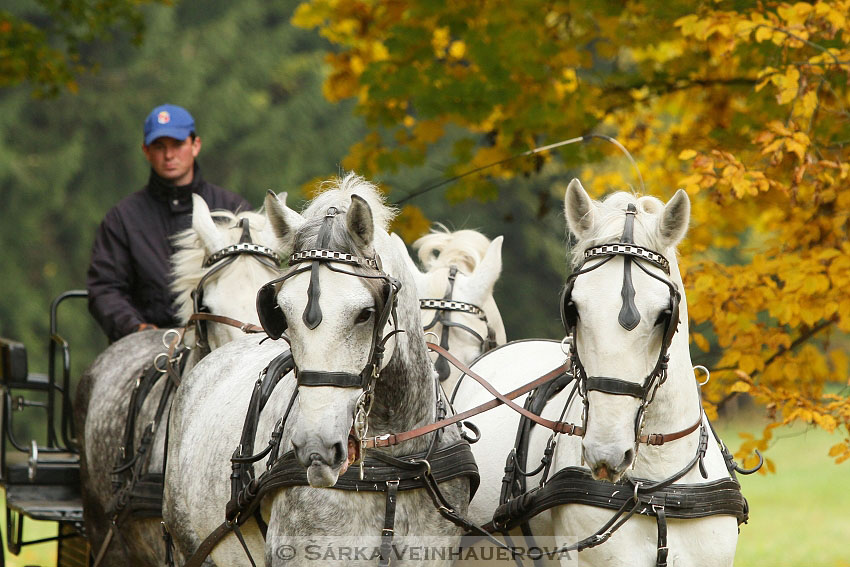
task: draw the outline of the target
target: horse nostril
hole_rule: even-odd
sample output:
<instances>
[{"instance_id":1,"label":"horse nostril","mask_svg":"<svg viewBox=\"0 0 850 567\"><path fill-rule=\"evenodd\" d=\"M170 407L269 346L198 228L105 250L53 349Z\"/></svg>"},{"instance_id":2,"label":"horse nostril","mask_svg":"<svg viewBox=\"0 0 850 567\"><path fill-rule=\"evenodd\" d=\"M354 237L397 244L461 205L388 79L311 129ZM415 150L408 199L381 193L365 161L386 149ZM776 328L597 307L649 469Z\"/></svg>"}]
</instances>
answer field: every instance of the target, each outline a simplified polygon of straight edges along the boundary
<instances>
[{"instance_id":1,"label":"horse nostril","mask_svg":"<svg viewBox=\"0 0 850 567\"><path fill-rule=\"evenodd\" d=\"M633 449L629 449L625 452L623 460L620 467L619 466L620 470L624 470L629 467L632 463L634 459L635 454Z\"/></svg>"},{"instance_id":2,"label":"horse nostril","mask_svg":"<svg viewBox=\"0 0 850 567\"><path fill-rule=\"evenodd\" d=\"M340 442L334 443L334 458L333 463L340 464L348 459L348 455L347 446Z\"/></svg>"},{"instance_id":3,"label":"horse nostril","mask_svg":"<svg viewBox=\"0 0 850 567\"><path fill-rule=\"evenodd\" d=\"M318 464L323 464L324 460L321 455L317 452L314 452L309 455L309 461L313 464L320 463Z\"/></svg>"}]
</instances>

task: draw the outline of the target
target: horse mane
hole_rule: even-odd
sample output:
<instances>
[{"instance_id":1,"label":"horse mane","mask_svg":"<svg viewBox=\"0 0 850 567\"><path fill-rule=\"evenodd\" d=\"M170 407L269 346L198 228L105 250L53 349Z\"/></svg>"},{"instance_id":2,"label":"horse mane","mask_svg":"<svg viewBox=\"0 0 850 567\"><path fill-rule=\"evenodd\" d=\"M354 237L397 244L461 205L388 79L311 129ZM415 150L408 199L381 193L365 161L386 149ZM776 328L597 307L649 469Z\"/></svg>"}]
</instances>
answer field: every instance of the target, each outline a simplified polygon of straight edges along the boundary
<instances>
[{"instance_id":1,"label":"horse mane","mask_svg":"<svg viewBox=\"0 0 850 567\"><path fill-rule=\"evenodd\" d=\"M385 198L375 185L355 173L349 173L344 176L324 181L319 186L319 193L305 206L302 216L306 219L295 235L295 250L301 250L315 247L319 231L324 222L326 210L331 207L336 207L341 213L347 211L351 203L352 195L357 195L365 200L370 207L375 228L386 232L396 213L395 209L387 204ZM333 222L328 249L358 255L369 255L369 251L357 249L348 232L344 215L337 215Z\"/></svg>"},{"instance_id":2,"label":"horse mane","mask_svg":"<svg viewBox=\"0 0 850 567\"><path fill-rule=\"evenodd\" d=\"M425 271L430 271L435 268L456 265L465 273L472 273L486 254L490 241L486 236L474 230L464 229L453 232L440 223L435 223L430 233L420 238L413 243L413 248L418 251L418 257Z\"/></svg>"},{"instance_id":3,"label":"horse mane","mask_svg":"<svg viewBox=\"0 0 850 567\"><path fill-rule=\"evenodd\" d=\"M661 238L657 229L660 216L665 204L654 196L641 196L622 191L612 194L601 201L593 201L593 213L595 217L591 235L585 239L579 239L570 248L572 266L576 268L583 263L585 250L598 245L619 242L623 233L625 222L625 212L629 204L634 204L638 212L635 216L634 231L634 242L663 254Z\"/></svg>"},{"instance_id":4,"label":"horse mane","mask_svg":"<svg viewBox=\"0 0 850 567\"><path fill-rule=\"evenodd\" d=\"M177 318L181 324L186 324L194 309L191 295L203 277L211 268L204 268L203 264L208 254L204 243L193 227L175 234L171 239L177 251L171 257L172 271L172 280L171 289L175 296L174 304ZM217 210L210 212L219 230L226 236L227 246L238 243L242 234L242 228L237 227L238 222L245 217L249 220L251 237L254 242L259 243L267 222L267 218L262 210L255 212L247 211L236 214L225 210Z\"/></svg>"}]
</instances>

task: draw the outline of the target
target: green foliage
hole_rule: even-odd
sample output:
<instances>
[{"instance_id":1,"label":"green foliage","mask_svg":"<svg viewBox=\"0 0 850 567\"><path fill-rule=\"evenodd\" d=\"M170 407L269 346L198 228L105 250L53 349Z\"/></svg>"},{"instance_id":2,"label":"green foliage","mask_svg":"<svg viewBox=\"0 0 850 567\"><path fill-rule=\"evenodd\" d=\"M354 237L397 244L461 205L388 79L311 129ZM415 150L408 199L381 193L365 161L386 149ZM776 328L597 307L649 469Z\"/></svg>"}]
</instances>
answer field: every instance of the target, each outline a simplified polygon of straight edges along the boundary
<instances>
[{"instance_id":1,"label":"green foliage","mask_svg":"<svg viewBox=\"0 0 850 567\"><path fill-rule=\"evenodd\" d=\"M171 0L36 0L29 2L18 0L0 12L0 87L8 87L27 82L38 96L54 96L65 90L77 92L77 75L94 68L96 62L85 56L87 48L95 41L111 39L115 30L130 34L134 43L141 43L145 30L143 8L145 4L157 3L168 4Z\"/></svg>"},{"instance_id":2,"label":"green foliage","mask_svg":"<svg viewBox=\"0 0 850 567\"><path fill-rule=\"evenodd\" d=\"M80 77L78 94L62 92L52 99L34 99L26 85L0 90L0 227L2 290L0 297L0 335L25 342L30 352L31 370L45 371L49 300L66 289L83 288L94 231L108 209L146 182L149 169L141 151L143 120L152 107L167 102L183 105L194 114L203 145L198 161L207 180L240 193L259 208L266 190L288 191L290 206L299 207L301 185L316 177L337 173L340 158L361 132L361 121L352 116L351 104L329 105L320 94L327 43L312 33L288 24L295 2L272 4L257 0L236 3L220 0L181 3L177 8L150 6L145 9L146 42L137 47L127 35L117 35L110 44L93 42L85 55L100 68L98 74ZM59 331L71 342L76 374L107 344L81 302L61 307Z\"/></svg>"}]
</instances>

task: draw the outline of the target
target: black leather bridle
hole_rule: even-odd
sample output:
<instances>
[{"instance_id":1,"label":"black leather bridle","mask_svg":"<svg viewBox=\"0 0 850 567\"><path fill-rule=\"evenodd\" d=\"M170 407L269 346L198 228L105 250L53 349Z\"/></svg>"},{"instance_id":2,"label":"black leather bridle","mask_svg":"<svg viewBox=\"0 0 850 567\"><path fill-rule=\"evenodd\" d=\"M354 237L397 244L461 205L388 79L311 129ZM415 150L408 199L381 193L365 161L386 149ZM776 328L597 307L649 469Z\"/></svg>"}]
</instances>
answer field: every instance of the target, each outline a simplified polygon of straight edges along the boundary
<instances>
[{"instance_id":1,"label":"black leather bridle","mask_svg":"<svg viewBox=\"0 0 850 567\"><path fill-rule=\"evenodd\" d=\"M208 336L207 323L208 319L197 314L210 314L209 308L203 303L204 289L204 284L214 275L235 261L238 256L246 254L253 256L261 263L275 270L279 269L281 258L274 250L265 246L253 243L250 234L249 218L241 218L236 226L242 228L242 234L238 243L226 247L210 255L204 260L203 268L212 268L205 273L191 294L193 305L193 315L190 320L195 326L197 348L205 351L209 348L207 340Z\"/></svg>"},{"instance_id":2,"label":"black leather bridle","mask_svg":"<svg viewBox=\"0 0 850 567\"><path fill-rule=\"evenodd\" d=\"M638 211L632 203L627 209L623 235L620 242L591 247L585 251L583 263L570 276L561 297L561 315L569 343L574 375L579 379L579 392L584 402L583 428L586 432L588 416L588 391L597 391L608 394L631 396L641 401L635 420L635 431L636 447L640 438L646 408L653 400L658 387L666 381L669 358L668 350L678 327L680 294L676 284L669 279L670 271L669 261L661 254L633 243L634 218ZM571 296L575 281L578 277L598 268L616 256L624 256L624 271L622 292L623 304L618 319L621 326L628 330L633 330L641 319L634 302L635 291L632 284L631 267L633 263L645 273L666 285L670 292L670 300L659 321L664 327L662 343L656 363L652 371L646 376L641 384L618 378L587 375L578 353L576 335L578 312ZM662 269L668 277L662 277L643 266L644 261ZM584 267L591 258L605 258L592 265Z\"/></svg>"},{"instance_id":3,"label":"black leather bridle","mask_svg":"<svg viewBox=\"0 0 850 567\"><path fill-rule=\"evenodd\" d=\"M329 243L333 220L341 212L335 207L330 207L327 212L317 240L317 248L292 253L289 262L290 267L305 263L309 265L294 269L285 275L266 284L259 291L257 297L257 310L261 324L271 339L279 339L287 329L288 323L277 302L278 291L285 282L296 275L311 271L311 280L308 289L308 302L303 315L304 323L312 329L321 324L322 316L319 301L321 290L318 276L321 265L335 272L383 282L383 306L375 319L369 356L366 365L360 373L301 370L295 365L296 378L298 386L330 386L348 388L359 388L371 393L379 376L386 344L390 337L400 331L394 330L382 336L383 330L391 316L396 324L397 295L401 287L401 282L383 272L378 254L371 258L364 258L341 252L326 249ZM334 265L339 263L353 266L361 270L357 272L343 269Z\"/></svg>"},{"instance_id":4,"label":"black leather bridle","mask_svg":"<svg viewBox=\"0 0 850 567\"><path fill-rule=\"evenodd\" d=\"M432 309L436 311L434 316L430 323L424 325L423 330L428 331L438 324L443 324L439 344L444 350L449 350L449 332L452 327L465 331L474 337L481 345L480 355L496 347L495 331L488 321L483 309L473 304L452 299L454 285L458 271L457 265L450 265L447 289L442 299L420 299L420 309ZM473 329L466 325L449 319L450 312L462 312L476 316L484 322L487 328L487 338L483 337ZM450 369L448 361L439 356L435 364L440 382L444 381L450 376Z\"/></svg>"}]
</instances>

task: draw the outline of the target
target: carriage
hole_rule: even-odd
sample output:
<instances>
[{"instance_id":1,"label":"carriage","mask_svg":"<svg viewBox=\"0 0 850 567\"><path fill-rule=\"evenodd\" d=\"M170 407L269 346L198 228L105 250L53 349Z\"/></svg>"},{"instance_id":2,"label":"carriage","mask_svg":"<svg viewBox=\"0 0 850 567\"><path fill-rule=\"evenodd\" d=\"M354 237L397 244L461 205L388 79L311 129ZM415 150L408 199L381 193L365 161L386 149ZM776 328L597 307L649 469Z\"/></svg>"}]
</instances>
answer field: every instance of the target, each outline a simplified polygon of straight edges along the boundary
<instances>
[{"instance_id":1,"label":"carriage","mask_svg":"<svg viewBox=\"0 0 850 567\"><path fill-rule=\"evenodd\" d=\"M60 294L51 303L47 374L29 372L26 347L23 343L0 337L0 386L3 392L2 426L2 444L0 448L0 481L5 489L5 515L6 521L5 548L13 555L18 555L23 547L55 541L57 545L57 567L82 567L88 565L89 553L85 535L80 487L80 461L72 415L70 344L58 333L58 307L68 300L87 298L87 291L72 290ZM57 523L56 536L25 541L24 528L27 519ZM38 427L30 427L32 439L22 440L21 411L36 415ZM5 553L0 558L0 566L5 565Z\"/></svg>"}]
</instances>

